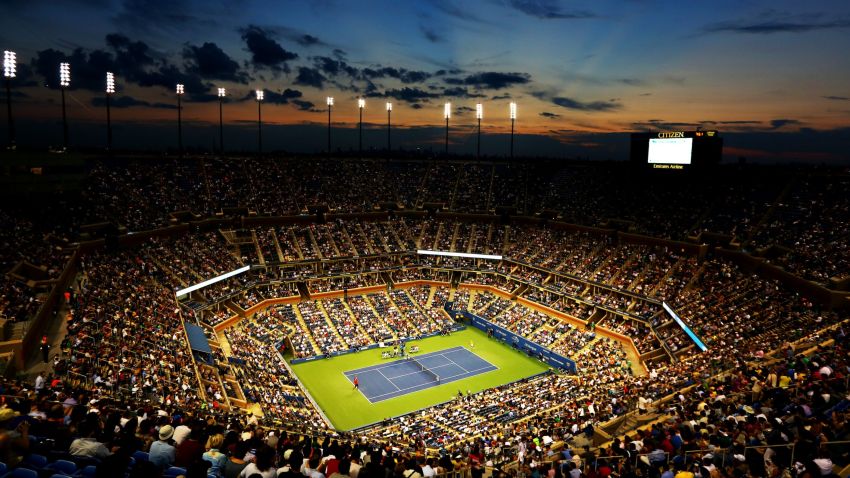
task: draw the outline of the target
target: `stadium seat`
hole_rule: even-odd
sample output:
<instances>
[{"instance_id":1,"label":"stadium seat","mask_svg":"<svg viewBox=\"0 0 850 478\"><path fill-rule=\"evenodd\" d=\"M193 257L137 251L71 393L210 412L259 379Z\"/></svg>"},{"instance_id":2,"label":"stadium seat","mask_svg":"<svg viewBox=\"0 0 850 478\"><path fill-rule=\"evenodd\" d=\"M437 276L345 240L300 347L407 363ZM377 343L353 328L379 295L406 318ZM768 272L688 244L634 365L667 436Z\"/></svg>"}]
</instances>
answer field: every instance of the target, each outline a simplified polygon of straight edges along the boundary
<instances>
[{"instance_id":1,"label":"stadium seat","mask_svg":"<svg viewBox=\"0 0 850 478\"><path fill-rule=\"evenodd\" d=\"M16 468L2 477L5 478L38 478L38 473L33 470L25 468Z\"/></svg>"},{"instance_id":2,"label":"stadium seat","mask_svg":"<svg viewBox=\"0 0 850 478\"><path fill-rule=\"evenodd\" d=\"M77 470L77 465L71 461L65 460L58 460L51 463L46 466L45 469L68 475L73 475Z\"/></svg>"},{"instance_id":3,"label":"stadium seat","mask_svg":"<svg viewBox=\"0 0 850 478\"><path fill-rule=\"evenodd\" d=\"M178 476L186 474L186 469L178 467L169 467L163 474L163 478L175 478Z\"/></svg>"},{"instance_id":4,"label":"stadium seat","mask_svg":"<svg viewBox=\"0 0 850 478\"><path fill-rule=\"evenodd\" d=\"M50 478L72 478L72 476L71 475L59 474L54 474L49 477Z\"/></svg>"},{"instance_id":5,"label":"stadium seat","mask_svg":"<svg viewBox=\"0 0 850 478\"><path fill-rule=\"evenodd\" d=\"M136 462L150 461L149 460L149 453L141 451L137 451L133 454L132 458L134 458Z\"/></svg>"},{"instance_id":6,"label":"stadium seat","mask_svg":"<svg viewBox=\"0 0 850 478\"><path fill-rule=\"evenodd\" d=\"M5 474L7 470L7 466L5 463L1 462L0 463L0 474Z\"/></svg>"},{"instance_id":7,"label":"stadium seat","mask_svg":"<svg viewBox=\"0 0 850 478\"><path fill-rule=\"evenodd\" d=\"M48 464L48 460L46 456L32 453L26 456L22 461L22 466L37 470L44 468Z\"/></svg>"},{"instance_id":8,"label":"stadium seat","mask_svg":"<svg viewBox=\"0 0 850 478\"><path fill-rule=\"evenodd\" d=\"M96 467L97 466L93 465L86 466L76 473L75 477L82 478L93 478L96 474Z\"/></svg>"}]
</instances>

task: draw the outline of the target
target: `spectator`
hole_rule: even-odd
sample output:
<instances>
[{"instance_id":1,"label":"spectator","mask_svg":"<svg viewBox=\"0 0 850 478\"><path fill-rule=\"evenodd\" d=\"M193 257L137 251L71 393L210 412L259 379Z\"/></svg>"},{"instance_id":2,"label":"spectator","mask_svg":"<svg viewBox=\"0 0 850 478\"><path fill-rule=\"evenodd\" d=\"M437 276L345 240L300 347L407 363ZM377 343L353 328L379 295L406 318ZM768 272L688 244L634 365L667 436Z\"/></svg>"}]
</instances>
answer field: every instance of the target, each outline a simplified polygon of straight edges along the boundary
<instances>
[{"instance_id":1,"label":"spectator","mask_svg":"<svg viewBox=\"0 0 850 478\"><path fill-rule=\"evenodd\" d=\"M174 428L170 425L164 425L159 430L158 435L159 439L151 444L149 454L149 461L155 464L159 469L164 470L171 466L175 463L175 448L172 444L172 438L174 434Z\"/></svg>"}]
</instances>

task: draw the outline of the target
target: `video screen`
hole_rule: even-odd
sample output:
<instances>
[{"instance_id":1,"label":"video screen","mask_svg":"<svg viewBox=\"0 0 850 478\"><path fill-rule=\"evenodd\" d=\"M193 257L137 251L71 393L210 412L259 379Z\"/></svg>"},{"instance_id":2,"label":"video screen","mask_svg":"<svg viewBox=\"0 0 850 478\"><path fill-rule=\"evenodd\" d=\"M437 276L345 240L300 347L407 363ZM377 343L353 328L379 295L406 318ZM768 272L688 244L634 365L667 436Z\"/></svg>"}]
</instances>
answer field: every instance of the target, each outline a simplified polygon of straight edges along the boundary
<instances>
[{"instance_id":1,"label":"video screen","mask_svg":"<svg viewBox=\"0 0 850 478\"><path fill-rule=\"evenodd\" d=\"M690 165L692 157L693 138L653 138L649 139L648 158L648 164L669 164Z\"/></svg>"}]
</instances>

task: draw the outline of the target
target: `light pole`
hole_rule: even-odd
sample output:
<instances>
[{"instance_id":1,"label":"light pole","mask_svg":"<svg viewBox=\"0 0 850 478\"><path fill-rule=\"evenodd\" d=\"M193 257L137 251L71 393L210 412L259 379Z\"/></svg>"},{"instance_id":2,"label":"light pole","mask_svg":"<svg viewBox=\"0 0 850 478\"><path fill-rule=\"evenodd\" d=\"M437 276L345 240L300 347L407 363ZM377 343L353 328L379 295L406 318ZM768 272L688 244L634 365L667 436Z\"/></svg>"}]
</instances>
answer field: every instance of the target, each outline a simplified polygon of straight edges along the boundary
<instances>
[{"instance_id":1,"label":"light pole","mask_svg":"<svg viewBox=\"0 0 850 478\"><path fill-rule=\"evenodd\" d=\"M327 146L328 156L332 155L331 154L331 113L334 102L334 97L326 97L326 103L328 107L328 117L327 140Z\"/></svg>"},{"instance_id":2,"label":"light pole","mask_svg":"<svg viewBox=\"0 0 850 478\"><path fill-rule=\"evenodd\" d=\"M183 157L183 149L182 126L182 97L184 93L184 85L178 83L176 86L177 103L178 115L178 146L179 156L181 160Z\"/></svg>"},{"instance_id":3,"label":"light pole","mask_svg":"<svg viewBox=\"0 0 850 478\"><path fill-rule=\"evenodd\" d=\"M70 67L69 63L64 62L60 64L60 85L62 105L63 131L63 149L67 151L69 142L68 137L68 129L66 112L65 89L70 86Z\"/></svg>"},{"instance_id":4,"label":"light pole","mask_svg":"<svg viewBox=\"0 0 850 478\"><path fill-rule=\"evenodd\" d=\"M111 72L106 72L106 102L107 124L107 150L111 155L112 147L112 135L111 120L110 99L115 90L115 85L114 74Z\"/></svg>"},{"instance_id":5,"label":"light pole","mask_svg":"<svg viewBox=\"0 0 850 478\"><path fill-rule=\"evenodd\" d=\"M256 99L258 106L258 151L259 155L262 155L262 126L261 105L264 98L264 90L255 90Z\"/></svg>"},{"instance_id":6,"label":"light pole","mask_svg":"<svg viewBox=\"0 0 850 478\"><path fill-rule=\"evenodd\" d=\"M391 119L392 105L391 101L386 103L387 117L387 148L388 152L391 151Z\"/></svg>"},{"instance_id":7,"label":"light pole","mask_svg":"<svg viewBox=\"0 0 850 478\"><path fill-rule=\"evenodd\" d=\"M477 156L480 160L481 133L481 123L483 116L483 105L479 102L476 106L476 117L478 126L477 135Z\"/></svg>"},{"instance_id":8,"label":"light pole","mask_svg":"<svg viewBox=\"0 0 850 478\"><path fill-rule=\"evenodd\" d=\"M225 95L226 97L226 92L225 88L219 88L218 89L219 106L220 126L219 137L220 149L220 153L223 157L223 102Z\"/></svg>"},{"instance_id":9,"label":"light pole","mask_svg":"<svg viewBox=\"0 0 850 478\"><path fill-rule=\"evenodd\" d=\"M362 135L363 117L363 113L365 106L365 99L362 98L358 99L359 117L359 152L362 159Z\"/></svg>"},{"instance_id":10,"label":"light pole","mask_svg":"<svg viewBox=\"0 0 850 478\"><path fill-rule=\"evenodd\" d=\"M12 51L4 51L4 56L3 65L6 88L8 127L9 144L8 148L12 150L16 148L15 139L15 132L12 111L11 84L11 80L16 77L16 53Z\"/></svg>"},{"instance_id":11,"label":"light pole","mask_svg":"<svg viewBox=\"0 0 850 478\"><path fill-rule=\"evenodd\" d=\"M444 105L444 116L446 124L445 131L445 153L447 156L448 152L449 128L449 122L451 115L451 103L447 101Z\"/></svg>"},{"instance_id":12,"label":"light pole","mask_svg":"<svg viewBox=\"0 0 850 478\"><path fill-rule=\"evenodd\" d=\"M509 114L511 122L510 150L510 158L513 159L514 155L514 129L517 112L517 104L514 102L510 102L509 109Z\"/></svg>"}]
</instances>

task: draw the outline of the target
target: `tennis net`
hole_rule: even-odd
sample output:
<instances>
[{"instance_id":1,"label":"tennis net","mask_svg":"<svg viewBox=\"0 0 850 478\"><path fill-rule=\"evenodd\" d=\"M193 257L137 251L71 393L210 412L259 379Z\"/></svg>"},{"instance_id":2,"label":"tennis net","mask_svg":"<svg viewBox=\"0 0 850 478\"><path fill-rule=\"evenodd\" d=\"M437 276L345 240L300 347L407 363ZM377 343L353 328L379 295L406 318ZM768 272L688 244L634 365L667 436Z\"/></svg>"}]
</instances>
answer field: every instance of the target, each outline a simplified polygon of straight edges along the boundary
<instances>
[{"instance_id":1,"label":"tennis net","mask_svg":"<svg viewBox=\"0 0 850 478\"><path fill-rule=\"evenodd\" d=\"M415 358L411 356L408 356L408 361L416 365L422 371L431 376L434 381L438 383L440 382L440 377L430 369L420 362Z\"/></svg>"}]
</instances>

